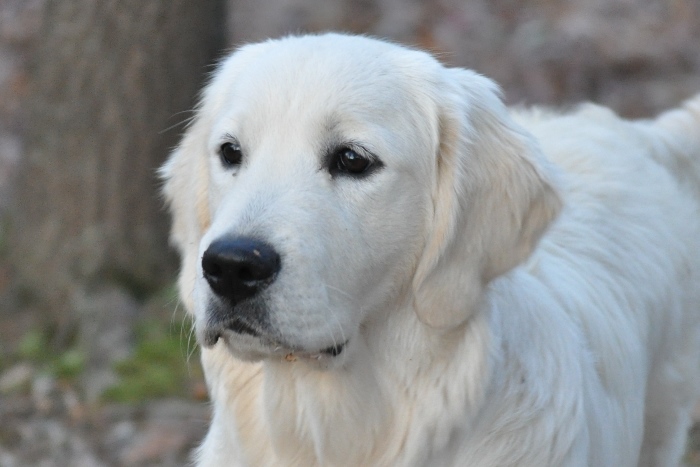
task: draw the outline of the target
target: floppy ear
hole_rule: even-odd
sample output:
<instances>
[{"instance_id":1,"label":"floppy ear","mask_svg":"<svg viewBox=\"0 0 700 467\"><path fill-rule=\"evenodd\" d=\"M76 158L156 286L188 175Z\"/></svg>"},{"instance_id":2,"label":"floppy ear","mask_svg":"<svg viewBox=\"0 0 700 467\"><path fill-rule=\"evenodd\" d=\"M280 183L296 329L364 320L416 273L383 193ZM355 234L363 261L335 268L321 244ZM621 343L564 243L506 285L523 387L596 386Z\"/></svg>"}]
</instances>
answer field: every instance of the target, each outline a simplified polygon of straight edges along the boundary
<instances>
[{"instance_id":1,"label":"floppy ear","mask_svg":"<svg viewBox=\"0 0 700 467\"><path fill-rule=\"evenodd\" d=\"M425 248L419 261L413 283L415 308L420 320L433 327L445 329L462 324L481 303L486 283L524 261L531 253L544 231L557 214L561 203L551 180L552 172L533 137L511 119L498 94L497 86L490 80L470 71L459 69L444 69L447 83L438 93L440 140L437 163L437 179L433 195L434 208L431 228Z\"/></svg>"},{"instance_id":2,"label":"floppy ear","mask_svg":"<svg viewBox=\"0 0 700 467\"><path fill-rule=\"evenodd\" d=\"M207 163L205 123L200 120L196 120L188 129L180 144L171 154L168 160L159 170L159 174L164 182L163 193L172 215L171 241L179 251L181 259L181 268L178 282L181 299L189 312L193 311L193 293L199 254L199 242L203 234L209 226L211 220L208 203L208 191L209 175Z\"/></svg>"}]
</instances>

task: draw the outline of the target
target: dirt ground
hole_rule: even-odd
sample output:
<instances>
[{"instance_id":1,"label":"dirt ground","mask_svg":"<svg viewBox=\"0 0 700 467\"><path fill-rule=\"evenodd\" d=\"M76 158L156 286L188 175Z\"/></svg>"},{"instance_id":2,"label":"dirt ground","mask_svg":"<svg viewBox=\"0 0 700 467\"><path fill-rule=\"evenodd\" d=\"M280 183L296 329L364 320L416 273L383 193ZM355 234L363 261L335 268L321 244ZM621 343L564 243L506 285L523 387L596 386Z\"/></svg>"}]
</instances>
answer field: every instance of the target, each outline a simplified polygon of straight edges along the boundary
<instances>
[{"instance_id":1,"label":"dirt ground","mask_svg":"<svg viewBox=\"0 0 700 467\"><path fill-rule=\"evenodd\" d=\"M108 404L90 408L81 405L75 393L67 388L53 388L55 393L41 400L31 396L0 396L0 467L46 466L64 467L75 466L89 467L108 466L188 466L190 451L203 436L208 419L208 409L206 403L175 399L162 399L140 404ZM47 381L40 381L39 385L52 385Z\"/></svg>"},{"instance_id":2,"label":"dirt ground","mask_svg":"<svg viewBox=\"0 0 700 467\"><path fill-rule=\"evenodd\" d=\"M49 379L39 377L33 382L30 394L0 395L0 467L18 467L39 466L43 467L162 466L172 467L189 465L192 450L204 435L209 416L208 403L199 400L166 398L135 404L102 404L90 407L84 404L75 390ZM687 466L700 466L700 424L696 424L691 431L686 459Z\"/></svg>"}]
</instances>

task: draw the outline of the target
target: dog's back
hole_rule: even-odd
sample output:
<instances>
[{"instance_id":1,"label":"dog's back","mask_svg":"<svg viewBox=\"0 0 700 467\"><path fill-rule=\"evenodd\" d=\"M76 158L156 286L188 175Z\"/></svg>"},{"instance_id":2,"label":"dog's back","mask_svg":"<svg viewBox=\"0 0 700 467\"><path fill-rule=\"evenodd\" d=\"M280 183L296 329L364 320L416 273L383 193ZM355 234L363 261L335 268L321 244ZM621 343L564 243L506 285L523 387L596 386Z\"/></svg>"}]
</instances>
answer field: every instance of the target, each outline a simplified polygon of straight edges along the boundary
<instances>
[{"instance_id":1,"label":"dog's back","mask_svg":"<svg viewBox=\"0 0 700 467\"><path fill-rule=\"evenodd\" d=\"M680 108L663 113L655 120L650 123L649 131L659 135L662 146L655 151L654 155L657 161L667 167L681 182L685 186L691 189L700 198L700 93L688 101Z\"/></svg>"},{"instance_id":2,"label":"dog's back","mask_svg":"<svg viewBox=\"0 0 700 467\"><path fill-rule=\"evenodd\" d=\"M535 274L544 280L576 321L583 324L603 387L590 389L599 405L603 394L610 398L609 409L632 422L644 410L644 436L627 434L628 448L634 452L634 438L643 439L639 465L662 466L678 464L689 425L691 408L698 394L700 363L700 98L700 94L680 108L664 113L654 120L624 121L607 109L587 104L568 114L554 114L540 111L516 113L516 119L538 137L546 156L565 171L562 182L565 208L559 220L541 242L540 250L530 261ZM618 435L625 430L618 426L614 435L594 423L589 429L591 438L599 437L598 446L617 438L612 450L619 450L625 443ZM556 259L550 276L545 259ZM634 357L646 353L646 362ZM561 277L566 268L571 276Z\"/></svg>"}]
</instances>

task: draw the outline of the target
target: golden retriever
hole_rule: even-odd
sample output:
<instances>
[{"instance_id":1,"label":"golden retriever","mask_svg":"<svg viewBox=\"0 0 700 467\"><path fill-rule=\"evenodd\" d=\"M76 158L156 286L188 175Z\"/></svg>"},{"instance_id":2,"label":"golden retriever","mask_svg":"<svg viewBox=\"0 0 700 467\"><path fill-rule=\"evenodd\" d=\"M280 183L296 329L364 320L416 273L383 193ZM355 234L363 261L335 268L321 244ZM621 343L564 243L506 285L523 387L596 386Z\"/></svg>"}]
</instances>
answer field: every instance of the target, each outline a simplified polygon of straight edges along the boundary
<instances>
[{"instance_id":1,"label":"golden retriever","mask_svg":"<svg viewBox=\"0 0 700 467\"><path fill-rule=\"evenodd\" d=\"M468 70L445 67L427 53L365 37L327 34L290 37L244 46L220 62L202 96L193 121L161 172L173 218L172 239L182 255L180 294L194 320L213 408L212 425L196 457L200 466L415 466L524 467L563 466L672 466L680 463L700 372L700 96L652 121L624 121L605 108L587 104L565 113L542 110L507 110L493 81Z\"/></svg>"}]
</instances>

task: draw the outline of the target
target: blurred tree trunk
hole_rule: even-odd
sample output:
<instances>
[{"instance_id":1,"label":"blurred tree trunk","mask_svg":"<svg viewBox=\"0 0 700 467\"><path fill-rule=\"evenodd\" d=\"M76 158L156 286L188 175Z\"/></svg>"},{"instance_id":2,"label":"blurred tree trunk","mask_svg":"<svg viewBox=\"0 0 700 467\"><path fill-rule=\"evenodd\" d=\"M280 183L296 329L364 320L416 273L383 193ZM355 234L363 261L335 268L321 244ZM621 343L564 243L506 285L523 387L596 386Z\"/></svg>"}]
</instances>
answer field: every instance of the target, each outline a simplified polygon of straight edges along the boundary
<instances>
[{"instance_id":1,"label":"blurred tree trunk","mask_svg":"<svg viewBox=\"0 0 700 467\"><path fill-rule=\"evenodd\" d=\"M177 140L182 127L168 129L190 115L182 112L191 109L207 69L224 43L224 2L220 0L49 0L45 7L41 32L32 55L27 109L26 158L21 169L17 192L18 208L13 216L10 250L22 312L35 310L42 324L58 325L59 335L76 323L75 306L91 293L102 288L118 286L138 298L174 280L175 262L167 243L168 222L158 192L159 185L155 172Z\"/></svg>"}]
</instances>

